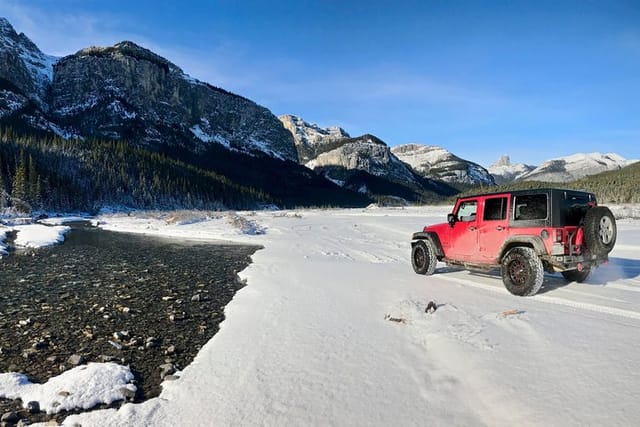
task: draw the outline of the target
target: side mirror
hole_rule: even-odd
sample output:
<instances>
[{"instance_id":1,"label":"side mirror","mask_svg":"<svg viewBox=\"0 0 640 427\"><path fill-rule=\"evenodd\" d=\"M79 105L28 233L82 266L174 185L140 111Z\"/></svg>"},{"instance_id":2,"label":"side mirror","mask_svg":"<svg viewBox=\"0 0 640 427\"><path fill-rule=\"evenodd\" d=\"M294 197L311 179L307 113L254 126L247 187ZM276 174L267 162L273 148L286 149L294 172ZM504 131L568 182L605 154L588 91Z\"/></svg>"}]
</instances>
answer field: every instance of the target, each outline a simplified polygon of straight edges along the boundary
<instances>
[{"instance_id":1,"label":"side mirror","mask_svg":"<svg viewBox=\"0 0 640 427\"><path fill-rule=\"evenodd\" d=\"M451 228L452 227L453 227L456 222L457 222L457 218L455 214L451 213L450 212L447 216L447 220Z\"/></svg>"}]
</instances>

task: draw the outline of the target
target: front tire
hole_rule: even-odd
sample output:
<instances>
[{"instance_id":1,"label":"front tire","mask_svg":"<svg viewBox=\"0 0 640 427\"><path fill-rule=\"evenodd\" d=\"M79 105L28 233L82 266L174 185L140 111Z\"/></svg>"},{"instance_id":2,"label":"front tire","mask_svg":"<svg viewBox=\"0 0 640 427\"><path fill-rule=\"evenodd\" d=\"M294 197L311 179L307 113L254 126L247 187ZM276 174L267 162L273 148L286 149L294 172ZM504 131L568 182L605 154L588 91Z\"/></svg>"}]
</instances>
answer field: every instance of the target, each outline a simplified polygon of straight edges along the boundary
<instances>
[{"instance_id":1,"label":"front tire","mask_svg":"<svg viewBox=\"0 0 640 427\"><path fill-rule=\"evenodd\" d=\"M544 271L542 262L533 249L528 247L515 247L506 254L502 261L502 276L503 282L507 290L511 293L518 296L531 296L536 294L542 285L544 277Z\"/></svg>"},{"instance_id":2,"label":"front tire","mask_svg":"<svg viewBox=\"0 0 640 427\"><path fill-rule=\"evenodd\" d=\"M432 275L436 269L437 259L435 248L430 240L419 240L412 246L412 257L411 257L413 269L417 274L428 275Z\"/></svg>"},{"instance_id":3,"label":"front tire","mask_svg":"<svg viewBox=\"0 0 640 427\"><path fill-rule=\"evenodd\" d=\"M569 282L574 282L581 283L585 281L589 277L591 272L591 268L585 267L582 271L574 270L570 270L561 272L564 278Z\"/></svg>"}]
</instances>

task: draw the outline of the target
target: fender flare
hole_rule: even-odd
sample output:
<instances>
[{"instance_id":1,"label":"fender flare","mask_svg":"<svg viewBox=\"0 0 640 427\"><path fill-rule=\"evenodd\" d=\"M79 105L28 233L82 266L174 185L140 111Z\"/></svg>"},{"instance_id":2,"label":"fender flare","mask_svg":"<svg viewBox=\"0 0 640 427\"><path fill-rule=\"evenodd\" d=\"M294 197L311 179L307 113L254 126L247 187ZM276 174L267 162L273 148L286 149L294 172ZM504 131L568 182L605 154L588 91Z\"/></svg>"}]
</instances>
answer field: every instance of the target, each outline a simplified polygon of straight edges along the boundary
<instances>
[{"instance_id":1,"label":"fender flare","mask_svg":"<svg viewBox=\"0 0 640 427\"><path fill-rule=\"evenodd\" d=\"M527 246L533 248L537 255L545 255L547 252L545 245L541 238L537 236L521 235L514 235L507 238L500 247L498 260L500 262L508 251L513 247L518 246Z\"/></svg>"},{"instance_id":2,"label":"fender flare","mask_svg":"<svg viewBox=\"0 0 640 427\"><path fill-rule=\"evenodd\" d=\"M412 237L412 248L416 243L416 241L421 240L429 240L433 245L436 251L436 256L440 259L444 257L444 253L441 242L437 233L433 232L415 232Z\"/></svg>"}]
</instances>

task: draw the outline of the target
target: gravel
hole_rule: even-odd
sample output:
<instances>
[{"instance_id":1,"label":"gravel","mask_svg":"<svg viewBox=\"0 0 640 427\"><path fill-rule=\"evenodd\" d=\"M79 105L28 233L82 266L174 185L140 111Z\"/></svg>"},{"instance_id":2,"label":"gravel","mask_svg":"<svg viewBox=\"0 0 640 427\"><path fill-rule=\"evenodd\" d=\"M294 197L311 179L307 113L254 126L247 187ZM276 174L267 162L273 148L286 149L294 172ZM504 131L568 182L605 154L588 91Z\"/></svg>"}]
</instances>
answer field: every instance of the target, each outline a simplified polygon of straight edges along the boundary
<instances>
[{"instance_id":1,"label":"gravel","mask_svg":"<svg viewBox=\"0 0 640 427\"><path fill-rule=\"evenodd\" d=\"M218 331L220 322L224 320L224 308L242 285L236 274L250 263L250 257L259 247L255 246L198 244L140 236L114 233L90 228L80 228L69 232L65 244L24 254L14 253L0 262L0 372L23 372L34 382L43 382L78 364L113 361L130 367L136 379L137 393L129 397L131 401L139 402L159 395L163 379L172 380L190 363L203 345ZM33 404L24 409L22 402L0 399L0 414L15 413L23 422L62 421L69 413L46 416Z\"/></svg>"}]
</instances>

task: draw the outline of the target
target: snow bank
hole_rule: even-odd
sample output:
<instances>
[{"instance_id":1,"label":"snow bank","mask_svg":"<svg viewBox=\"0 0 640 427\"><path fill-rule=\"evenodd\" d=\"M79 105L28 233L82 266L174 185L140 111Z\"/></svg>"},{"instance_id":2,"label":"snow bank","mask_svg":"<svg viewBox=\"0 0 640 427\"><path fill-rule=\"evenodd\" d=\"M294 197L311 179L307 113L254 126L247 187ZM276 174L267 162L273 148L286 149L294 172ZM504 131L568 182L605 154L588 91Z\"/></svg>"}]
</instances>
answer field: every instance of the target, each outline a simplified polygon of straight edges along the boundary
<instances>
[{"instance_id":1,"label":"snow bank","mask_svg":"<svg viewBox=\"0 0 640 427\"><path fill-rule=\"evenodd\" d=\"M179 212L133 212L126 214L119 213L102 215L92 221L93 225L112 231L161 236L190 240L208 240L243 241L242 236L262 235L266 232L266 228L258 222L256 218L247 219L257 215L253 212L236 213L232 212L224 214L218 213L205 214L196 212L177 211Z\"/></svg>"},{"instance_id":2,"label":"snow bank","mask_svg":"<svg viewBox=\"0 0 640 427\"><path fill-rule=\"evenodd\" d=\"M89 221L90 217L86 216L70 215L65 216L59 216L46 218L38 221L38 223L49 225L61 225L72 222L78 222Z\"/></svg>"},{"instance_id":3,"label":"snow bank","mask_svg":"<svg viewBox=\"0 0 640 427\"><path fill-rule=\"evenodd\" d=\"M8 399L21 399L25 408L30 401L38 401L41 409L50 414L65 410L82 409L88 409L102 403L106 404L125 399L128 394L135 393L136 387L130 382L135 378L128 367L109 362L110 363L91 363L74 368L50 379L45 384L35 384L30 382L25 375L17 373L6 373L0 374L0 397Z\"/></svg>"},{"instance_id":4,"label":"snow bank","mask_svg":"<svg viewBox=\"0 0 640 427\"><path fill-rule=\"evenodd\" d=\"M52 227L39 224L32 224L28 225L17 226L13 228L18 233L15 242L16 246L31 248L38 248L53 245L64 241L64 234L70 230L70 227L66 226L54 226Z\"/></svg>"}]
</instances>

